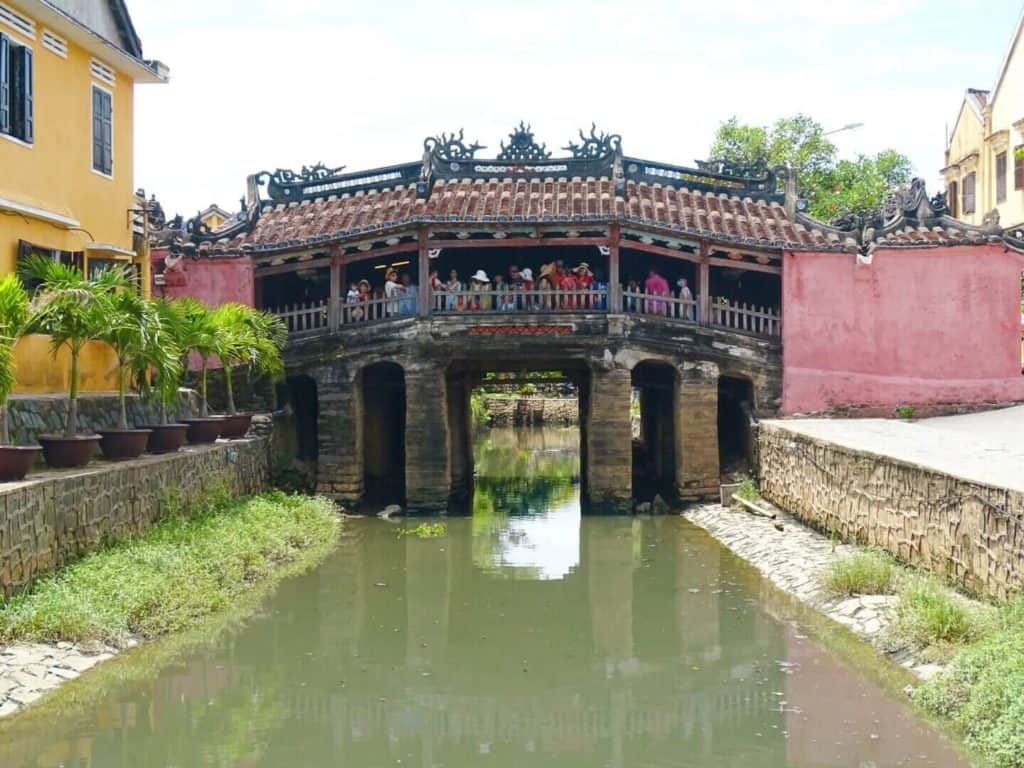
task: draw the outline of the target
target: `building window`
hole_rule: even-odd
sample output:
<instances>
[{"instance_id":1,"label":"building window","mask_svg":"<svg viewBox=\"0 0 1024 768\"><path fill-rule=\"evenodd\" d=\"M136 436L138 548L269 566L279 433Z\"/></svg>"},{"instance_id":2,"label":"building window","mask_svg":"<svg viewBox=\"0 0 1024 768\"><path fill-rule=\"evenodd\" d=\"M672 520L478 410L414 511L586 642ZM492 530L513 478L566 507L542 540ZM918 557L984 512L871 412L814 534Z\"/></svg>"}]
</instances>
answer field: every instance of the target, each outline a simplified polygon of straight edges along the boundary
<instances>
[{"instance_id":1,"label":"building window","mask_svg":"<svg viewBox=\"0 0 1024 768\"><path fill-rule=\"evenodd\" d=\"M0 34L0 132L31 144L34 136L33 113L33 65L31 48L17 43L6 35Z\"/></svg>"},{"instance_id":2,"label":"building window","mask_svg":"<svg viewBox=\"0 0 1024 768\"><path fill-rule=\"evenodd\" d=\"M84 252L78 251L74 252L48 248L34 244L20 239L18 247L18 254L19 270L23 262L34 256L40 256L82 270L85 262ZM32 290L39 285L41 281L26 278L25 282L27 289Z\"/></svg>"},{"instance_id":3,"label":"building window","mask_svg":"<svg viewBox=\"0 0 1024 768\"><path fill-rule=\"evenodd\" d=\"M112 175L112 93L93 85L92 92L93 152L92 168L97 172L108 176Z\"/></svg>"},{"instance_id":4,"label":"building window","mask_svg":"<svg viewBox=\"0 0 1024 768\"><path fill-rule=\"evenodd\" d=\"M950 215L955 218L959 216L959 184L955 181L951 181L948 186L947 194L948 206L950 210Z\"/></svg>"},{"instance_id":5,"label":"building window","mask_svg":"<svg viewBox=\"0 0 1024 768\"><path fill-rule=\"evenodd\" d=\"M996 203L1006 202L1007 192L1007 156L1005 151L996 155L995 164L995 170L996 178L995 182L996 188Z\"/></svg>"},{"instance_id":6,"label":"building window","mask_svg":"<svg viewBox=\"0 0 1024 768\"><path fill-rule=\"evenodd\" d=\"M1024 145L1020 145L1014 149L1014 190L1024 190Z\"/></svg>"},{"instance_id":7,"label":"building window","mask_svg":"<svg viewBox=\"0 0 1024 768\"><path fill-rule=\"evenodd\" d=\"M972 214L976 211L975 198L975 186L976 176L975 172L971 172L964 177L962 181L962 209L964 214Z\"/></svg>"}]
</instances>

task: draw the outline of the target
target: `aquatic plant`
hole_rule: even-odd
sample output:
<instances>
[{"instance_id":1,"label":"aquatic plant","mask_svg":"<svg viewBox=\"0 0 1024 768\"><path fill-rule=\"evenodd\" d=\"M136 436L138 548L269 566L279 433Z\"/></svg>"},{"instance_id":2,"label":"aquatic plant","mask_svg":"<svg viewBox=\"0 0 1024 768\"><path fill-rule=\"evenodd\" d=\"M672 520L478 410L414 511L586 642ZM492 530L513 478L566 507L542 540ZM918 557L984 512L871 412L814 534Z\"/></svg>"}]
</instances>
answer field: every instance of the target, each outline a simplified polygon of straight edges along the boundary
<instances>
[{"instance_id":1,"label":"aquatic plant","mask_svg":"<svg viewBox=\"0 0 1024 768\"><path fill-rule=\"evenodd\" d=\"M405 536L414 536L421 539L437 538L447 536L447 526L443 523L422 523L412 528L400 528L398 532L400 537Z\"/></svg>"}]
</instances>

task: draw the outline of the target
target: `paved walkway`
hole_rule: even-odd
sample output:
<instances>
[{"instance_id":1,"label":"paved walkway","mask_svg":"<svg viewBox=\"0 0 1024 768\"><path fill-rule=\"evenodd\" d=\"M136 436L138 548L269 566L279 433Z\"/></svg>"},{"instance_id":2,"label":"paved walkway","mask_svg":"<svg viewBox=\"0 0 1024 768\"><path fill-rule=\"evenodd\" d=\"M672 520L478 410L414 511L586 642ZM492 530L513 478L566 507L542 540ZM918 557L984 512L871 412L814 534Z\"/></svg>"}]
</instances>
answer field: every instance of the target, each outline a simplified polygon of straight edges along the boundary
<instances>
[{"instance_id":1,"label":"paved walkway","mask_svg":"<svg viewBox=\"0 0 1024 768\"><path fill-rule=\"evenodd\" d=\"M1024 492L1024 405L1010 408L971 414L934 418L911 422L885 419L815 419L769 420L764 422L796 433L858 450L889 457L974 482Z\"/></svg>"},{"instance_id":2,"label":"paved walkway","mask_svg":"<svg viewBox=\"0 0 1024 768\"><path fill-rule=\"evenodd\" d=\"M781 532L775 526L776 521L715 504L707 504L689 508L683 515L691 522L702 528L724 545L759 570L763 576L781 589L847 627L857 635L878 647L882 646L897 598L893 595L861 595L845 598L832 598L820 587L819 577L831 561L851 555L856 548L838 543L833 550L833 541L777 509L777 521L783 523ZM937 665L922 663L909 652L903 651L889 657L924 680L940 669Z\"/></svg>"},{"instance_id":3,"label":"paved walkway","mask_svg":"<svg viewBox=\"0 0 1024 768\"><path fill-rule=\"evenodd\" d=\"M77 677L98 663L111 658L117 653L116 649L96 644L92 647L60 642L52 645L40 643L20 643L0 648L0 717L14 713L63 683Z\"/></svg>"}]
</instances>

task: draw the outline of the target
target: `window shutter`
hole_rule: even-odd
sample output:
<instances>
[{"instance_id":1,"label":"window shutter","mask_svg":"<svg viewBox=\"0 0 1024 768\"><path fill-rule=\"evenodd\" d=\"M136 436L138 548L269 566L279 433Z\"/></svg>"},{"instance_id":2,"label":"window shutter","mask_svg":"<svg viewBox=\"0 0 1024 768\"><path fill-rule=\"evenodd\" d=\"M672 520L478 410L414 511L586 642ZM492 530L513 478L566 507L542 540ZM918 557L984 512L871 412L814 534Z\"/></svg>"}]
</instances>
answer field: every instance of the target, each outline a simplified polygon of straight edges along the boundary
<instances>
[{"instance_id":1,"label":"window shutter","mask_svg":"<svg viewBox=\"0 0 1024 768\"><path fill-rule=\"evenodd\" d=\"M948 187L947 198L951 216L955 218L959 215L959 193L957 181L951 181Z\"/></svg>"},{"instance_id":2,"label":"window shutter","mask_svg":"<svg viewBox=\"0 0 1024 768\"><path fill-rule=\"evenodd\" d=\"M94 87L92 92L93 96L93 169L108 175L112 173L112 96L101 89Z\"/></svg>"},{"instance_id":3,"label":"window shutter","mask_svg":"<svg viewBox=\"0 0 1024 768\"><path fill-rule=\"evenodd\" d=\"M1017 190L1024 190L1024 144L1014 149L1014 188Z\"/></svg>"},{"instance_id":4,"label":"window shutter","mask_svg":"<svg viewBox=\"0 0 1024 768\"><path fill-rule=\"evenodd\" d=\"M18 99L18 123L15 127L15 131L19 138L29 143L33 142L34 129L33 112L33 63L32 52L28 47L22 46L17 49L19 61L18 71L19 81L17 85Z\"/></svg>"},{"instance_id":5,"label":"window shutter","mask_svg":"<svg viewBox=\"0 0 1024 768\"><path fill-rule=\"evenodd\" d=\"M997 203L1004 202L1007 196L1007 157L1005 152L996 155L996 199Z\"/></svg>"},{"instance_id":6,"label":"window shutter","mask_svg":"<svg viewBox=\"0 0 1024 768\"><path fill-rule=\"evenodd\" d=\"M0 34L0 132L6 133L10 131L10 46L9 39L4 35Z\"/></svg>"},{"instance_id":7,"label":"window shutter","mask_svg":"<svg viewBox=\"0 0 1024 768\"><path fill-rule=\"evenodd\" d=\"M103 104L104 130L103 134L104 150L104 172L108 174L112 173L112 97L103 93Z\"/></svg>"},{"instance_id":8,"label":"window shutter","mask_svg":"<svg viewBox=\"0 0 1024 768\"><path fill-rule=\"evenodd\" d=\"M93 87L92 94L93 136L93 168L98 171L102 171L102 126L101 103L101 91Z\"/></svg>"},{"instance_id":9,"label":"window shutter","mask_svg":"<svg viewBox=\"0 0 1024 768\"><path fill-rule=\"evenodd\" d=\"M964 177L962 186L963 206L963 214L975 213L975 174L973 172Z\"/></svg>"}]
</instances>

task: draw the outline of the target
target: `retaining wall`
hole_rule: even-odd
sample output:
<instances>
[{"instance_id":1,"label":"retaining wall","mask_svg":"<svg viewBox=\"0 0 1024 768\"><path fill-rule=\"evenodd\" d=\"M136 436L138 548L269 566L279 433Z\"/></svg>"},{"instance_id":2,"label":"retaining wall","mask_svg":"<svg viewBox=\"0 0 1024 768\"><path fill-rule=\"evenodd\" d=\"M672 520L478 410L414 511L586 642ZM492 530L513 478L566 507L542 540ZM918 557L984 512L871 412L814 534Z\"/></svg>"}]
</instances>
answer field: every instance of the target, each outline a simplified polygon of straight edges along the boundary
<instances>
[{"instance_id":1,"label":"retaining wall","mask_svg":"<svg viewBox=\"0 0 1024 768\"><path fill-rule=\"evenodd\" d=\"M268 478L269 437L254 438L186 448L178 454L146 457L119 463L99 463L80 470L38 472L24 482L0 484L0 589L8 595L26 586L35 578L100 547L109 540L144 533L165 513L175 497L187 502L216 483L225 482L235 495L253 494L264 489Z\"/></svg>"},{"instance_id":2,"label":"retaining wall","mask_svg":"<svg viewBox=\"0 0 1024 768\"><path fill-rule=\"evenodd\" d=\"M484 402L491 416L491 424L495 426L522 426L531 425L566 426L579 424L579 407L577 398L521 396L523 397L487 397Z\"/></svg>"},{"instance_id":3,"label":"retaining wall","mask_svg":"<svg viewBox=\"0 0 1024 768\"><path fill-rule=\"evenodd\" d=\"M985 485L906 462L804 436L774 425L762 424L758 431L758 458L761 493L770 501L820 529L837 532L845 539L881 547L905 562L925 568L953 580L974 593L1003 598L1024 587L1024 493Z\"/></svg>"}]
</instances>

